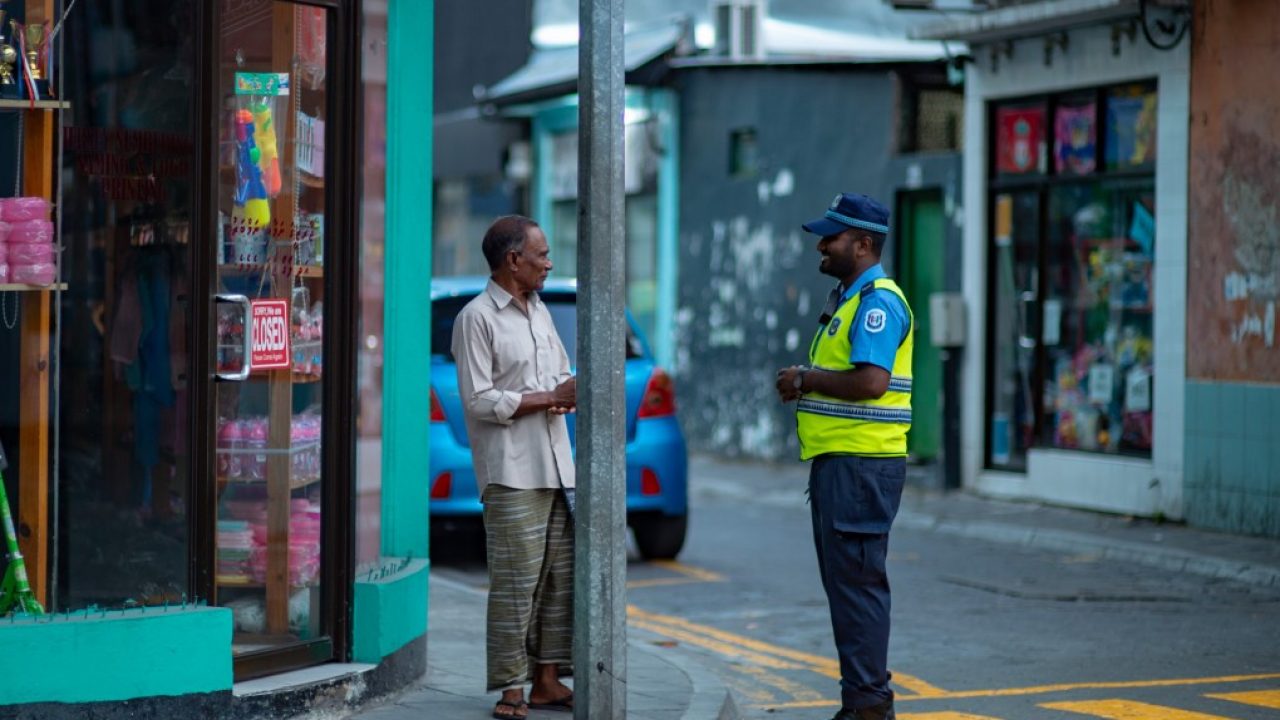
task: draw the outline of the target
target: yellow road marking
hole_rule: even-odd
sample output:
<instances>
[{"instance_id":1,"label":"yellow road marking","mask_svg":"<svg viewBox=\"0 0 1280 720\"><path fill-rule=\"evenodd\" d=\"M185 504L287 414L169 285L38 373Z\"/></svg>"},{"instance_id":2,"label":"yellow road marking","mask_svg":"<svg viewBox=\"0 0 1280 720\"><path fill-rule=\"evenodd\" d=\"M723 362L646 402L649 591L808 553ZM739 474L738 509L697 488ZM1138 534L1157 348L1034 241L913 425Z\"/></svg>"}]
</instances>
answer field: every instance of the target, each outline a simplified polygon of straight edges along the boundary
<instances>
[{"instance_id":1,"label":"yellow road marking","mask_svg":"<svg viewBox=\"0 0 1280 720\"><path fill-rule=\"evenodd\" d=\"M1209 698L1218 699L1244 704L1275 709L1280 709L1280 691L1269 690L1267 691L1257 691L1230 693L1212 694L1205 695Z\"/></svg>"},{"instance_id":2,"label":"yellow road marking","mask_svg":"<svg viewBox=\"0 0 1280 720\"><path fill-rule=\"evenodd\" d=\"M990 717L986 715L969 715L968 712L902 712L900 716L902 720L1001 720L997 717Z\"/></svg>"},{"instance_id":3,"label":"yellow road marking","mask_svg":"<svg viewBox=\"0 0 1280 720\"><path fill-rule=\"evenodd\" d=\"M933 712L929 713L908 713L900 714L896 716L902 720L998 720L1000 719L983 716L964 713L952 712Z\"/></svg>"},{"instance_id":4,"label":"yellow road marking","mask_svg":"<svg viewBox=\"0 0 1280 720\"><path fill-rule=\"evenodd\" d=\"M838 660L771 644L709 626L691 622L682 618L645 611L635 606L628 606L628 616L634 621L641 621L679 629L686 632L700 634L714 639L720 643L747 649L759 654L776 656L804 664L810 670L834 679L840 679ZM893 682L918 696L931 697L945 695L946 691L913 676L893 671Z\"/></svg>"},{"instance_id":5,"label":"yellow road marking","mask_svg":"<svg viewBox=\"0 0 1280 720\"><path fill-rule=\"evenodd\" d=\"M633 589L662 586L666 586L690 584L696 583L701 581L691 578L683 577L677 578L658 578L629 581L625 584L628 589Z\"/></svg>"},{"instance_id":6,"label":"yellow road marking","mask_svg":"<svg viewBox=\"0 0 1280 720\"><path fill-rule=\"evenodd\" d=\"M725 578L721 575L712 571L683 564L677 561L671 560L656 560L649 563L649 564L668 569L699 581L708 582L723 582Z\"/></svg>"},{"instance_id":7,"label":"yellow road marking","mask_svg":"<svg viewBox=\"0 0 1280 720\"><path fill-rule=\"evenodd\" d=\"M1041 704L1040 707L1059 710L1114 720L1231 720L1222 716L1187 711L1170 707L1125 700L1107 700L1051 703Z\"/></svg>"},{"instance_id":8,"label":"yellow road marking","mask_svg":"<svg viewBox=\"0 0 1280 720\"><path fill-rule=\"evenodd\" d=\"M726 678L727 685L732 688L735 693L741 696L754 705L760 707L768 707L777 700L776 696L757 683L749 681L745 676L737 675L732 675Z\"/></svg>"},{"instance_id":9,"label":"yellow road marking","mask_svg":"<svg viewBox=\"0 0 1280 720\"><path fill-rule=\"evenodd\" d=\"M647 630L683 642L708 649L732 657L736 657L766 667L778 669L804 669L803 665L747 650L737 646L702 637L688 632L638 619L633 619L629 621L632 626Z\"/></svg>"},{"instance_id":10,"label":"yellow road marking","mask_svg":"<svg viewBox=\"0 0 1280 720\"><path fill-rule=\"evenodd\" d=\"M1165 687L1230 683L1280 679L1280 673L1266 674L1140 681L1129 681L1061 684L1014 688L943 692L942 694L930 696L897 696L896 701L954 699L1019 696L1083 690ZM833 700L813 703L801 703L773 706L779 708L810 708L837 707L840 703Z\"/></svg>"},{"instance_id":11,"label":"yellow road marking","mask_svg":"<svg viewBox=\"0 0 1280 720\"><path fill-rule=\"evenodd\" d=\"M811 688L778 675L757 666L740 666L739 668L743 673L753 677L760 683L776 689L791 696L794 701L813 701L823 699L823 694Z\"/></svg>"}]
</instances>

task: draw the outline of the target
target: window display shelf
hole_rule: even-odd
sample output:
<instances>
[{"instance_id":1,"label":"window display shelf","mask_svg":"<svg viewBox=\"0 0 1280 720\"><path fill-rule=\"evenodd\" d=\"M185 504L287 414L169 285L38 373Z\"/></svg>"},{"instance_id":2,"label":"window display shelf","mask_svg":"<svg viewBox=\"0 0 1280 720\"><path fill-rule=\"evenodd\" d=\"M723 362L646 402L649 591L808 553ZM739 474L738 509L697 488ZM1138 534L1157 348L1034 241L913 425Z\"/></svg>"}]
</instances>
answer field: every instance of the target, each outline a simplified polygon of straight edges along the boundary
<instances>
[{"instance_id":1,"label":"window display shelf","mask_svg":"<svg viewBox=\"0 0 1280 720\"><path fill-rule=\"evenodd\" d=\"M0 100L0 110L16 111L21 110L58 110L69 109L71 106L70 102L58 100L37 100L33 102L26 99L5 98Z\"/></svg>"},{"instance_id":2,"label":"window display shelf","mask_svg":"<svg viewBox=\"0 0 1280 720\"><path fill-rule=\"evenodd\" d=\"M304 171L299 171L298 175L302 185L309 188L320 189L325 188L325 182L322 177L318 177Z\"/></svg>"},{"instance_id":3,"label":"window display shelf","mask_svg":"<svg viewBox=\"0 0 1280 720\"><path fill-rule=\"evenodd\" d=\"M266 583L247 579L242 580L236 579L227 579L217 578L216 582L219 587L230 588L263 589L266 587ZM290 584L291 592L298 590L317 586L318 582L318 578L305 584L296 585Z\"/></svg>"},{"instance_id":4,"label":"window display shelf","mask_svg":"<svg viewBox=\"0 0 1280 720\"><path fill-rule=\"evenodd\" d=\"M26 292L49 291L64 291L68 289L67 283L57 283L49 285L8 284L0 284L0 291L11 292Z\"/></svg>"},{"instance_id":5,"label":"window display shelf","mask_svg":"<svg viewBox=\"0 0 1280 720\"><path fill-rule=\"evenodd\" d=\"M219 475L217 481L219 487L234 483L249 484L261 484L266 482L266 479L236 477L235 478ZM321 477L317 476L312 476L308 477L290 477L290 490L295 490L311 486L321 481Z\"/></svg>"},{"instance_id":6,"label":"window display shelf","mask_svg":"<svg viewBox=\"0 0 1280 720\"><path fill-rule=\"evenodd\" d=\"M275 274L284 277L324 278L324 266L314 265L289 266L272 263L264 264L250 264L230 263L218 265L218 272L223 275L252 275L266 273Z\"/></svg>"}]
</instances>

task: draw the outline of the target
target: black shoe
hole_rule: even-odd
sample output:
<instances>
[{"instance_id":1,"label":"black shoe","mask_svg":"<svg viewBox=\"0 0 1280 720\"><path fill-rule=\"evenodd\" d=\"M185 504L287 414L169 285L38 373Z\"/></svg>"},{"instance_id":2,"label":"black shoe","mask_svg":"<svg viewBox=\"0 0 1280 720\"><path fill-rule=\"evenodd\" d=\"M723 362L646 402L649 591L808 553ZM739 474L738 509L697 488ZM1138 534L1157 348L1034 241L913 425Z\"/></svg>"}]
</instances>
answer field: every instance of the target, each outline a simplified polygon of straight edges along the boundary
<instances>
[{"instance_id":1,"label":"black shoe","mask_svg":"<svg viewBox=\"0 0 1280 720\"><path fill-rule=\"evenodd\" d=\"M842 709L832 720L896 720L893 700L887 700L877 705L855 710L847 708Z\"/></svg>"}]
</instances>

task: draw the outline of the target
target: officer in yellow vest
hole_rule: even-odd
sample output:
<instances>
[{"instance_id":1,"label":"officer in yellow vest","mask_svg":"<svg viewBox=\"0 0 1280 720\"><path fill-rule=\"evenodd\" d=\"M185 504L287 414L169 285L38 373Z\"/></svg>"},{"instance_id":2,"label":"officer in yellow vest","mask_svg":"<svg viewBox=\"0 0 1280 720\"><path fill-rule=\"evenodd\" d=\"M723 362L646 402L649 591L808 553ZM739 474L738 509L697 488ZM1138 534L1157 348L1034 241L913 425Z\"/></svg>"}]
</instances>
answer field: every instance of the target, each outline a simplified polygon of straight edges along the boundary
<instances>
[{"instance_id":1,"label":"officer in yellow vest","mask_svg":"<svg viewBox=\"0 0 1280 720\"><path fill-rule=\"evenodd\" d=\"M911 381L914 318L902 291L885 273L879 261L888 235L889 212L882 204L863 194L844 193L836 197L823 217L802 227L821 238L816 246L821 255L820 271L840 281L829 297L810 348L808 364L778 371L776 388L783 402L795 401L802 461L812 460L809 493L815 543L822 582L828 598L841 672L842 708L833 720L892 720L895 716L887 659L890 624L890 589L885 568L889 531L899 506L905 478L906 435L911 424Z\"/></svg>"}]
</instances>

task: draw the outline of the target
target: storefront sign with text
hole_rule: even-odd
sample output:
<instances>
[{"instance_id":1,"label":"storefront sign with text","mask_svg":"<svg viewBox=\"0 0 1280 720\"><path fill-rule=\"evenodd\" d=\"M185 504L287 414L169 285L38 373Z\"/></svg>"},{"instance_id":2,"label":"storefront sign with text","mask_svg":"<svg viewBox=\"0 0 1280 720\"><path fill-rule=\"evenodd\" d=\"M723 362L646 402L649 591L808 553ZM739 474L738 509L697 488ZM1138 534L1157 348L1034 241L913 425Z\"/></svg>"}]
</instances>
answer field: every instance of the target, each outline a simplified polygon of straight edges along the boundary
<instances>
[{"instance_id":1,"label":"storefront sign with text","mask_svg":"<svg viewBox=\"0 0 1280 720\"><path fill-rule=\"evenodd\" d=\"M270 300L255 300L251 302L252 334L251 338L252 342L250 364L253 371L292 367L289 343L289 314L288 301L284 299L272 299Z\"/></svg>"}]
</instances>

